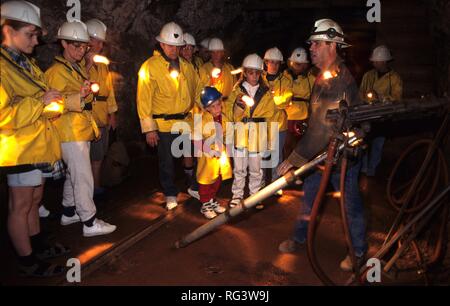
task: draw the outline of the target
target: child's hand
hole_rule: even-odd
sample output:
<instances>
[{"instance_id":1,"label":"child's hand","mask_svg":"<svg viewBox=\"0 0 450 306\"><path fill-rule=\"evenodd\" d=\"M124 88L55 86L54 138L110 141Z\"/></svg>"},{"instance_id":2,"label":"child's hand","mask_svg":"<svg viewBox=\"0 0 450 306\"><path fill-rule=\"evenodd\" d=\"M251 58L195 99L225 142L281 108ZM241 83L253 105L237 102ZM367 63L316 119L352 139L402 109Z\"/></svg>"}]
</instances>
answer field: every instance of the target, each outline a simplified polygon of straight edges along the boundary
<instances>
[{"instance_id":1,"label":"child's hand","mask_svg":"<svg viewBox=\"0 0 450 306\"><path fill-rule=\"evenodd\" d=\"M245 109L246 104L245 103L242 99L243 95L244 96L243 94L239 94L236 99L235 103L240 107L243 109Z\"/></svg>"}]
</instances>

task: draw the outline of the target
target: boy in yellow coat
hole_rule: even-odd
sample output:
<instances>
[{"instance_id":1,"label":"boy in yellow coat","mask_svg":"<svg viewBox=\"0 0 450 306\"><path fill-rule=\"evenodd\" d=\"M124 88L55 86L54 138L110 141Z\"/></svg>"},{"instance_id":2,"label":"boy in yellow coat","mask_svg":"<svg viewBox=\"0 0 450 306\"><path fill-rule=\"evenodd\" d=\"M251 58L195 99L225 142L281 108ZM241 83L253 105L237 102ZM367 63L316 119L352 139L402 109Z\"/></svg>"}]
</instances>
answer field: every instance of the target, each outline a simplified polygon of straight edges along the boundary
<instances>
[{"instance_id":1,"label":"boy in yellow coat","mask_svg":"<svg viewBox=\"0 0 450 306\"><path fill-rule=\"evenodd\" d=\"M232 178L232 171L230 162L225 149L224 144L226 125L229 121L224 113L222 113L222 103L221 99L222 95L215 87L205 87L201 95L201 103L204 110L201 116L201 120L199 126L194 129L194 136L193 138L197 148L201 146L200 155L197 168L197 178L199 185L199 193L202 204L201 211L207 219L211 219L217 216L217 213L221 213L225 212L225 208L219 205L215 198L222 181Z\"/></svg>"},{"instance_id":2,"label":"boy in yellow coat","mask_svg":"<svg viewBox=\"0 0 450 306\"><path fill-rule=\"evenodd\" d=\"M244 190L247 174L247 167L249 170L249 184L250 194L252 195L259 191L263 184L262 153L266 152L268 148L268 128L271 124L270 120L273 116L275 111L275 105L272 94L266 84L262 81L263 61L257 54L250 54L243 61L244 74L244 79L236 84L235 88L226 102L225 106L228 114L233 117L233 122L235 122L236 137L234 157L234 179L232 187L233 198L230 202L230 208L238 205L244 196Z\"/></svg>"}]
</instances>

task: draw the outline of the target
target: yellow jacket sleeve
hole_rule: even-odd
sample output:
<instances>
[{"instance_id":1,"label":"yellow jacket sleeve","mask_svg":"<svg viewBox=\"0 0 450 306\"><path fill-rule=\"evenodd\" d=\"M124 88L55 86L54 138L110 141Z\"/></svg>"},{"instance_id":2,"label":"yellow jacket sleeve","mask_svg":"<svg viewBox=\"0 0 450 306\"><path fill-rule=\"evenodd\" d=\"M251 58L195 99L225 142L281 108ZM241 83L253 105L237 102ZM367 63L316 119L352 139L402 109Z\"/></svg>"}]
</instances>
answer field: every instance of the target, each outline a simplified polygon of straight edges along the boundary
<instances>
[{"instance_id":1,"label":"yellow jacket sleeve","mask_svg":"<svg viewBox=\"0 0 450 306\"><path fill-rule=\"evenodd\" d=\"M11 90L6 83L0 83L0 129L18 129L33 124L41 115L43 111L44 105L41 99L42 93L37 97L16 97L12 100L11 94Z\"/></svg>"},{"instance_id":2,"label":"yellow jacket sleeve","mask_svg":"<svg viewBox=\"0 0 450 306\"><path fill-rule=\"evenodd\" d=\"M141 129L142 133L159 130L155 121L152 117L152 99L154 95L154 91L156 87L155 81L150 79L148 68L148 61L141 66L139 73L138 79L137 98L137 107L138 115L140 119Z\"/></svg>"},{"instance_id":3,"label":"yellow jacket sleeve","mask_svg":"<svg viewBox=\"0 0 450 306\"><path fill-rule=\"evenodd\" d=\"M107 99L108 113L111 114L117 112L118 108L115 96L115 94L112 77L112 73L111 73L108 68L108 74L107 79L106 81L109 92L108 98Z\"/></svg>"},{"instance_id":4,"label":"yellow jacket sleeve","mask_svg":"<svg viewBox=\"0 0 450 306\"><path fill-rule=\"evenodd\" d=\"M392 88L391 91L391 95L390 97L392 101L400 101L402 100L403 88L403 83L400 77L397 73L393 73L391 77L391 84Z\"/></svg>"}]
</instances>

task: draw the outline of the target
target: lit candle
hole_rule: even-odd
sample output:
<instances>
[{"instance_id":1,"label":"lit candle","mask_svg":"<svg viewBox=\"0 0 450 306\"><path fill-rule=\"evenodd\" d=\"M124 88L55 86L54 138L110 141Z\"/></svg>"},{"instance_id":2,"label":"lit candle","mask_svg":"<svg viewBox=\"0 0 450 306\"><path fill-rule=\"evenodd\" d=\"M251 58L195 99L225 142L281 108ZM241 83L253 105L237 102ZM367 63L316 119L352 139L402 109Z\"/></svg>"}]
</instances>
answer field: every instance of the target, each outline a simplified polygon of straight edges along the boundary
<instances>
[{"instance_id":1,"label":"lit candle","mask_svg":"<svg viewBox=\"0 0 450 306\"><path fill-rule=\"evenodd\" d=\"M48 118L52 118L62 114L62 113L64 109L63 102L59 100L55 100L57 101L52 101L51 103L46 106L45 106L43 111L44 115L48 117Z\"/></svg>"},{"instance_id":2,"label":"lit candle","mask_svg":"<svg viewBox=\"0 0 450 306\"><path fill-rule=\"evenodd\" d=\"M223 166L227 165L228 161L228 158L225 152L226 151L222 151L220 159L220 164Z\"/></svg>"},{"instance_id":3,"label":"lit candle","mask_svg":"<svg viewBox=\"0 0 450 306\"><path fill-rule=\"evenodd\" d=\"M252 107L254 104L255 103L253 99L250 97L246 95L245 95L241 98L244 103L245 101L245 103L248 107Z\"/></svg>"},{"instance_id":4,"label":"lit candle","mask_svg":"<svg viewBox=\"0 0 450 306\"><path fill-rule=\"evenodd\" d=\"M170 73L171 78L173 79L177 79L179 75L179 72L176 70L172 70Z\"/></svg>"},{"instance_id":5,"label":"lit candle","mask_svg":"<svg viewBox=\"0 0 450 306\"><path fill-rule=\"evenodd\" d=\"M214 78L219 78L221 73L221 69L219 68L213 68L211 72L211 76Z\"/></svg>"},{"instance_id":6,"label":"lit candle","mask_svg":"<svg viewBox=\"0 0 450 306\"><path fill-rule=\"evenodd\" d=\"M94 55L93 60L96 63L102 63L106 65L109 65L110 63L109 59L104 56L98 55Z\"/></svg>"},{"instance_id":7,"label":"lit candle","mask_svg":"<svg viewBox=\"0 0 450 306\"><path fill-rule=\"evenodd\" d=\"M92 92L95 94L99 92L100 88L99 84L95 82L92 82L90 86Z\"/></svg>"}]
</instances>

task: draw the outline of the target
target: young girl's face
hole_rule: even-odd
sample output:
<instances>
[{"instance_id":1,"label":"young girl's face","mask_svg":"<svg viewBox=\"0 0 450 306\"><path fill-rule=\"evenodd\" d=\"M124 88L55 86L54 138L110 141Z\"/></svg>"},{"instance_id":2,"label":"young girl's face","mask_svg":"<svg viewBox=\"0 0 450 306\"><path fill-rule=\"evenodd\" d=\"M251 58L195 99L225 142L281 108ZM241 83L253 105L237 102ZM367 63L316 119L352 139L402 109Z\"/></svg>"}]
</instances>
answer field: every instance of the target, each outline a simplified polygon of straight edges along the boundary
<instances>
[{"instance_id":1,"label":"young girl's face","mask_svg":"<svg viewBox=\"0 0 450 306\"><path fill-rule=\"evenodd\" d=\"M255 86L258 84L262 71L254 69L245 69L244 72L245 78L248 83L253 86Z\"/></svg>"},{"instance_id":2,"label":"young girl's face","mask_svg":"<svg viewBox=\"0 0 450 306\"><path fill-rule=\"evenodd\" d=\"M222 104L220 99L215 101L207 107L206 108L207 111L214 117L216 117L220 115L222 111Z\"/></svg>"}]
</instances>

